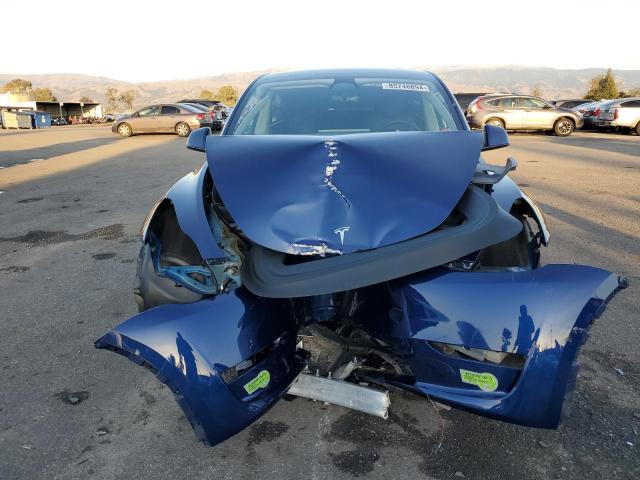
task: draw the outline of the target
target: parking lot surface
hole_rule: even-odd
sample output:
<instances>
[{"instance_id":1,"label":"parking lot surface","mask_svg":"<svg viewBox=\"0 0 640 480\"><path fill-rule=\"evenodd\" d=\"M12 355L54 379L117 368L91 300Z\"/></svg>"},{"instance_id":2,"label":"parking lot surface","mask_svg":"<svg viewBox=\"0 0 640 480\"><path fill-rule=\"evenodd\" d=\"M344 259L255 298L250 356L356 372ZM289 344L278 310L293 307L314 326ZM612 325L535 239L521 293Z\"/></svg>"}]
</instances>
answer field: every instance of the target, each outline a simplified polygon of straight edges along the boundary
<instances>
[{"instance_id":1,"label":"parking lot surface","mask_svg":"<svg viewBox=\"0 0 640 480\"><path fill-rule=\"evenodd\" d=\"M184 479L396 478L522 478L527 479L640 478L640 286L640 136L579 132L567 138L527 134L511 135L512 147L487 154L488 161L502 164L509 154L520 161L513 178L540 204L551 227L552 243L543 253L543 263L583 263L608 269L629 277L630 287L617 296L594 326L581 355L582 368L569 417L558 431L535 430L496 422L455 410L442 410L420 398L393 392L390 419L384 420L332 406L299 399L281 402L251 427L212 449L198 443L171 393L148 372L120 356L93 349L93 342L109 329L136 312L132 292L138 247L137 232L149 208L177 179L203 162L202 154L184 149L184 140L172 135L140 136L124 139L112 135L108 126L75 126L36 131L0 131L0 401L0 479Z\"/></svg>"}]
</instances>

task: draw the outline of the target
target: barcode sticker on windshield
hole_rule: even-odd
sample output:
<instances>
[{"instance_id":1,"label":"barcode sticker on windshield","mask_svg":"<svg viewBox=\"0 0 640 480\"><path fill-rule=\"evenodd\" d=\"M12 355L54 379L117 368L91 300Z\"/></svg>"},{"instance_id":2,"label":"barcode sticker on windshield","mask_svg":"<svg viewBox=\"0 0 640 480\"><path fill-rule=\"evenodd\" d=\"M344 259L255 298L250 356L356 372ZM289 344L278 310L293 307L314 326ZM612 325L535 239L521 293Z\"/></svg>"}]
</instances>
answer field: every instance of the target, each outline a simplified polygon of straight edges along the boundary
<instances>
[{"instance_id":1,"label":"barcode sticker on windshield","mask_svg":"<svg viewBox=\"0 0 640 480\"><path fill-rule=\"evenodd\" d=\"M382 83L382 89L396 90L417 91L429 91L428 85L405 83Z\"/></svg>"}]
</instances>

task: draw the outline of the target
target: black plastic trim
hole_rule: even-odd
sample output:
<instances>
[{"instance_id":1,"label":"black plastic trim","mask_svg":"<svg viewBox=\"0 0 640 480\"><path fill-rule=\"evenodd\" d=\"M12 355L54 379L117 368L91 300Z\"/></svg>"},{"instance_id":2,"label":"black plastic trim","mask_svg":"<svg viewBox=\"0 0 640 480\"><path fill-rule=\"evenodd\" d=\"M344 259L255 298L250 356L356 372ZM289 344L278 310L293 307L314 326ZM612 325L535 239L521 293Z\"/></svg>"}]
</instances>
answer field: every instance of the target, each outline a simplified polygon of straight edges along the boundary
<instances>
[{"instance_id":1,"label":"black plastic trim","mask_svg":"<svg viewBox=\"0 0 640 480\"><path fill-rule=\"evenodd\" d=\"M522 230L521 222L498 206L489 195L476 186L469 186L456 208L467 218L461 225L435 231L398 243L379 248L290 265L285 264L285 254L253 244L247 255L242 272L242 283L253 293L260 296L274 298L286 298L318 295L354 289L395 279L444 264L491 245L510 239Z\"/></svg>"}]
</instances>

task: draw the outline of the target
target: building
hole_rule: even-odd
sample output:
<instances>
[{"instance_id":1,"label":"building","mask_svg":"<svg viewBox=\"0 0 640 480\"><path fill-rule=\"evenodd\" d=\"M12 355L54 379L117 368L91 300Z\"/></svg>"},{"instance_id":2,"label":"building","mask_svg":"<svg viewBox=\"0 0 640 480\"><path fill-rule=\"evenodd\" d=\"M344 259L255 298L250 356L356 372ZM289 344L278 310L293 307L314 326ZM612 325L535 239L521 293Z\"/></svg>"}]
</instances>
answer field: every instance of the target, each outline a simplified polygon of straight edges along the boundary
<instances>
[{"instance_id":1,"label":"building","mask_svg":"<svg viewBox=\"0 0 640 480\"><path fill-rule=\"evenodd\" d=\"M13 110L26 110L47 112L53 117L98 118L104 115L101 103L61 102L48 102L35 101L34 96L10 93L0 93L0 110L4 109Z\"/></svg>"}]
</instances>

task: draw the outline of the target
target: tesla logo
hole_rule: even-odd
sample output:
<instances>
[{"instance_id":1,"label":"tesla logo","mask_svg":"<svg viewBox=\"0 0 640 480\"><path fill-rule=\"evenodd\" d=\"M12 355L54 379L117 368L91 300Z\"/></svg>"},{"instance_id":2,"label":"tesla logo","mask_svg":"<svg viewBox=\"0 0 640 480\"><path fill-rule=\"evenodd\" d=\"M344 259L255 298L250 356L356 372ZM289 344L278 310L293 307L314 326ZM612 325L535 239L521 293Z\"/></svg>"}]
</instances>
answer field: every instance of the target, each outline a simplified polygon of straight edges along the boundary
<instances>
[{"instance_id":1,"label":"tesla logo","mask_svg":"<svg viewBox=\"0 0 640 480\"><path fill-rule=\"evenodd\" d=\"M334 233L340 235L341 245L344 245L344 239L345 233L349 231L350 229L350 227L344 226L346 227L341 227L334 230Z\"/></svg>"}]
</instances>

